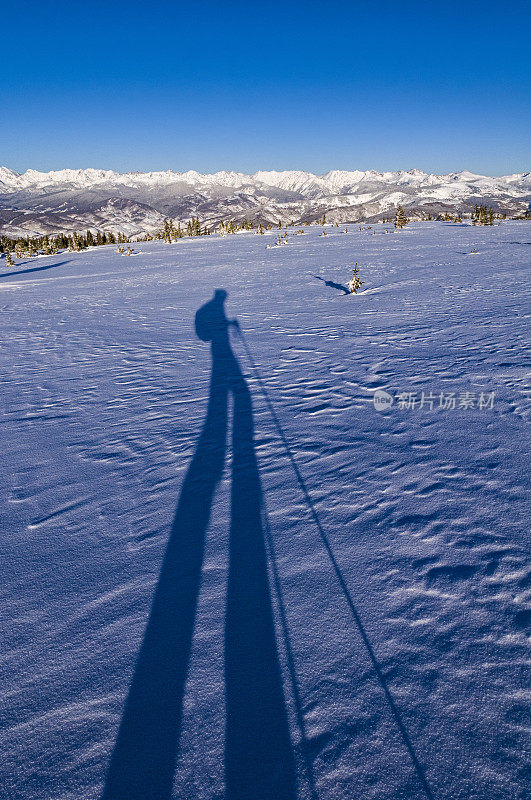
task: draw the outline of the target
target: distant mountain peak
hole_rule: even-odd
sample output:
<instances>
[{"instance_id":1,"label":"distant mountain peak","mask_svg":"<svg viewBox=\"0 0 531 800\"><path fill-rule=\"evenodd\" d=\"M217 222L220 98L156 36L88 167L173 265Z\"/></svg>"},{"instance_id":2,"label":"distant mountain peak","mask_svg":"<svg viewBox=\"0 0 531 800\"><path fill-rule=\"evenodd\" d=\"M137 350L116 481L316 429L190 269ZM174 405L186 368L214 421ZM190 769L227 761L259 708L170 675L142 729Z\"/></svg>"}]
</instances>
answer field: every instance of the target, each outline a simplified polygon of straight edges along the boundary
<instances>
[{"instance_id":1,"label":"distant mountain peak","mask_svg":"<svg viewBox=\"0 0 531 800\"><path fill-rule=\"evenodd\" d=\"M193 216L199 216L203 223L213 227L223 219L255 219L262 223L294 220L298 223L316 221L326 214L328 220L342 223L379 219L390 214L399 202L413 215L428 212L435 214L448 210L466 210L480 199L499 210L511 213L526 210L531 200L531 181L529 172L499 177L481 176L465 170L444 175L430 174L418 169L381 172L374 170L332 170L322 175L302 170L257 171L253 175L224 170L211 174L202 174L194 170L176 172L172 170L143 172L133 171L124 173L96 168L68 169L46 172L30 169L21 174L0 166L0 232L14 236L98 228L105 228L130 234L154 232L167 216L183 222Z\"/></svg>"}]
</instances>

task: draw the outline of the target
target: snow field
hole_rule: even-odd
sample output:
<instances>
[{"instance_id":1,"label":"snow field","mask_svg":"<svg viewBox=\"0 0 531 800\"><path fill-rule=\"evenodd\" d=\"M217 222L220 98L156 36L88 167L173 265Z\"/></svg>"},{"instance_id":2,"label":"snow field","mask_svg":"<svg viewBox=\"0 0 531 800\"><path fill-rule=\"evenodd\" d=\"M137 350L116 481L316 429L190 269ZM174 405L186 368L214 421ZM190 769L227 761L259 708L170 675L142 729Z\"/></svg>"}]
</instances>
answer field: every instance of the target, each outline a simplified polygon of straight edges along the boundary
<instances>
[{"instance_id":1,"label":"snow field","mask_svg":"<svg viewBox=\"0 0 531 800\"><path fill-rule=\"evenodd\" d=\"M124 260L110 247L30 261L0 273L0 300L4 333L1 359L3 454L0 466L4 622L0 665L2 704L0 777L9 800L90 800L101 796L183 481L197 446L209 397L210 352L194 335L193 316L218 287L228 291L227 315L237 319L329 542L431 794L438 800L524 800L528 777L525 752L528 745L527 637L529 623L528 500L528 334L529 238L527 222L509 222L490 228L418 222L395 234L329 227L308 229L284 247L265 249L270 237L251 234L138 245L141 256ZM426 793L308 507L241 339L235 334L230 341L251 392L277 650L297 779L292 798L424 798ZM226 792L224 759L227 691L224 665L231 508L231 433L225 467L212 504L185 690L173 798L238 798L236 788ZM376 388L391 393L473 393L474 408L392 408L379 414L371 401ZM357 260L364 285L361 295L348 296L342 291ZM493 409L476 407L480 392L495 392Z\"/></svg>"}]
</instances>

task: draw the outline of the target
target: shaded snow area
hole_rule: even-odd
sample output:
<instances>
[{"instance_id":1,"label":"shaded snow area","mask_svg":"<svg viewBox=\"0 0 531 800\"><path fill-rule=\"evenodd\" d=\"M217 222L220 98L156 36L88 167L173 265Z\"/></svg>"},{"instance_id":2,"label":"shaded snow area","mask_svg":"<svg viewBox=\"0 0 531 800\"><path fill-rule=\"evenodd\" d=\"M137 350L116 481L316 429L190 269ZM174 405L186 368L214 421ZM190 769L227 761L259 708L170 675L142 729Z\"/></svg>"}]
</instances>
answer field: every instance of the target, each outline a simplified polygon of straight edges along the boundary
<instances>
[{"instance_id":1,"label":"shaded snow area","mask_svg":"<svg viewBox=\"0 0 531 800\"><path fill-rule=\"evenodd\" d=\"M0 261L2 329L1 585L3 614L0 665L0 782L5 800L395 800L524 800L529 779L525 764L530 720L525 634L529 623L528 505L528 446L525 372L531 231L526 222L508 222L489 228L418 222L395 234L380 224L372 230L311 229L270 250L277 233L136 244L141 256L123 259L112 246L20 262L9 273ZM356 260L364 283L358 296L344 293ZM374 409L376 389L391 395L386 410ZM243 335L225 321L238 318Z\"/></svg>"}]
</instances>

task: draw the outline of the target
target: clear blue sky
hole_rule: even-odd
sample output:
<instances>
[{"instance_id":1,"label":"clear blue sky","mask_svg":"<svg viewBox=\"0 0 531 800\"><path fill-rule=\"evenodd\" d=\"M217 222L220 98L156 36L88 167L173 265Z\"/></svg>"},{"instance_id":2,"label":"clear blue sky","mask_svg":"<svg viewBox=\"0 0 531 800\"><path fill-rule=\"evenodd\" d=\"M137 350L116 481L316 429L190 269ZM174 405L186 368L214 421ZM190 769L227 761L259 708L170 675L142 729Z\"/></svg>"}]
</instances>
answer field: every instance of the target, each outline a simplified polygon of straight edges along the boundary
<instances>
[{"instance_id":1,"label":"clear blue sky","mask_svg":"<svg viewBox=\"0 0 531 800\"><path fill-rule=\"evenodd\" d=\"M261 169L305 169L320 173L333 169L421 169L438 173L464 169L494 175L531 170L530 139L531 134L529 36L531 17L527 2L407 2L343 2L229 2L78 2L14 0L4 6L1 22L4 32L0 62L0 164L16 170L97 167L121 170L194 169L205 173L224 169L251 172Z\"/></svg>"}]
</instances>

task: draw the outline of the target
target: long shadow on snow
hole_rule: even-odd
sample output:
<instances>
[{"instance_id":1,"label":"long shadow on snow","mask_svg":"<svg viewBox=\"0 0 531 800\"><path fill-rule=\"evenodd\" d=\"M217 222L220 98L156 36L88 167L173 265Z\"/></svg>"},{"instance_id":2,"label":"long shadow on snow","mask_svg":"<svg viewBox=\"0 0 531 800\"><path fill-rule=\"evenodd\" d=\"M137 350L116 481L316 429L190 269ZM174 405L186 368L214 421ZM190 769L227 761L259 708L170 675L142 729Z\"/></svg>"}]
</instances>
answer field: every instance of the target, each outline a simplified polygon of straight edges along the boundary
<instances>
[{"instance_id":1,"label":"long shadow on snow","mask_svg":"<svg viewBox=\"0 0 531 800\"><path fill-rule=\"evenodd\" d=\"M341 291L345 294L350 294L350 293L347 287L338 283L331 281L326 280L320 276L314 275L315 278L320 280L324 282L327 287L333 288L339 291Z\"/></svg>"},{"instance_id":2,"label":"long shadow on snow","mask_svg":"<svg viewBox=\"0 0 531 800\"><path fill-rule=\"evenodd\" d=\"M232 475L229 572L225 624L226 729L225 734L226 800L291 800L296 796L295 767L276 645L261 514L262 493L254 445L251 395L230 344L224 305L226 293L218 289L213 298L196 313L196 331L201 339L211 341L212 367L208 408L204 425L181 492L148 621L125 706L102 797L106 800L166 800L171 797L182 723L183 700L200 585L206 533L215 489L222 475L226 455L229 393L233 396Z\"/></svg>"},{"instance_id":3,"label":"long shadow on snow","mask_svg":"<svg viewBox=\"0 0 531 800\"><path fill-rule=\"evenodd\" d=\"M39 267L35 267L23 270L12 271L0 274L0 278L8 278L13 277L19 275L27 274L50 269L61 266L70 262L67 259L66 261L45 265Z\"/></svg>"}]
</instances>

